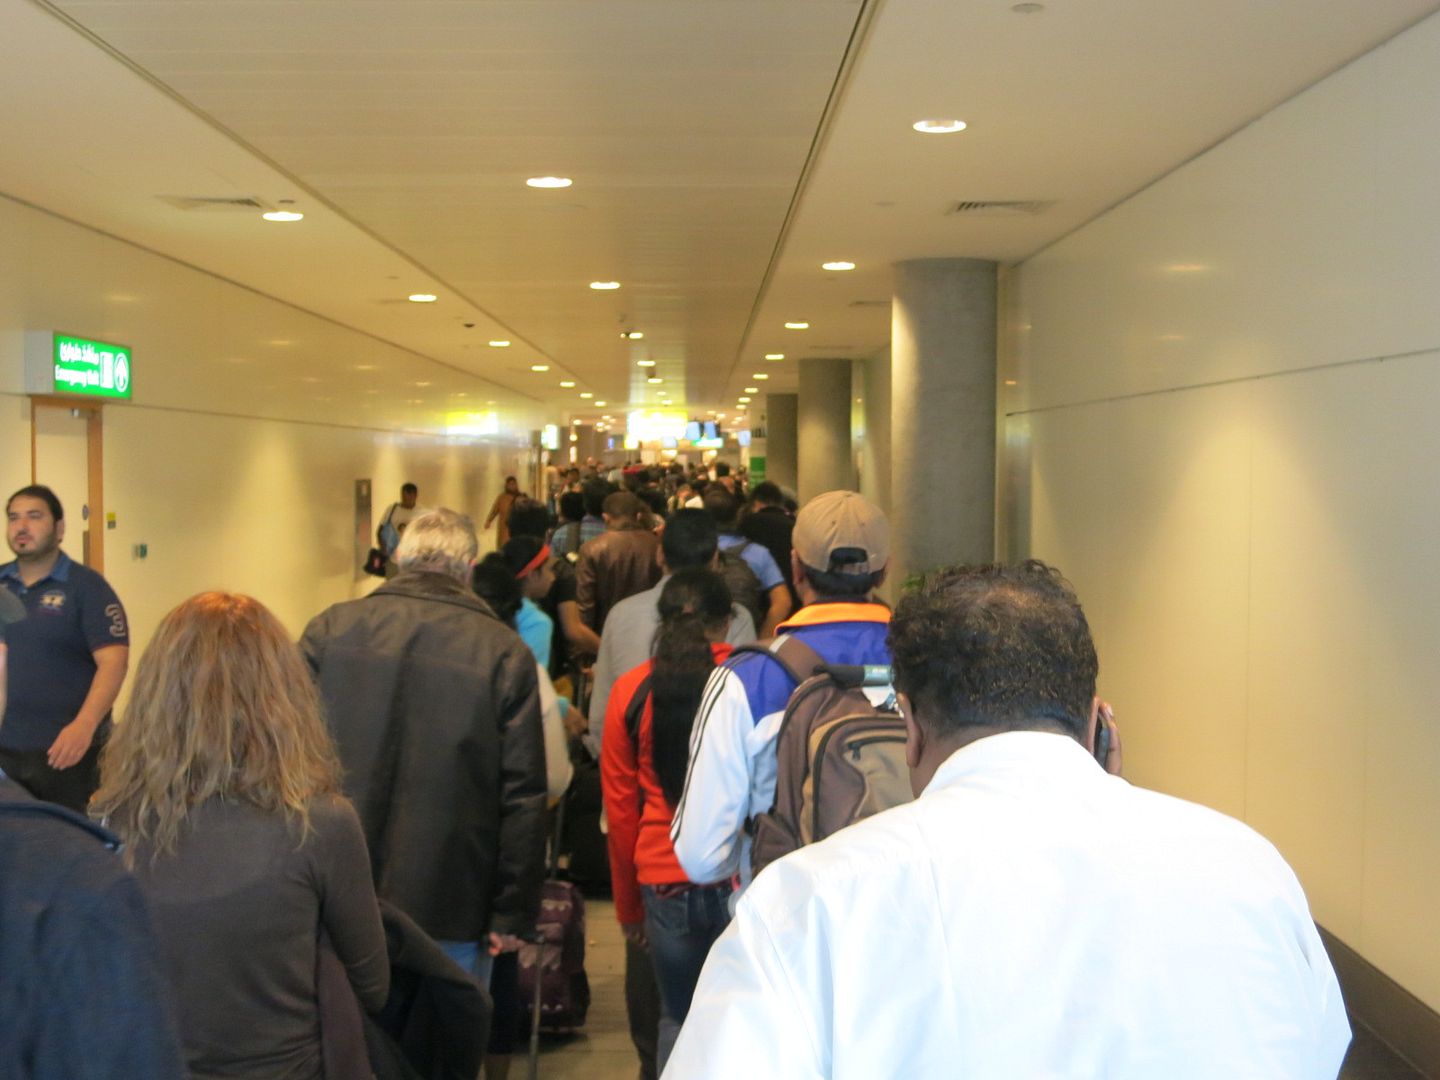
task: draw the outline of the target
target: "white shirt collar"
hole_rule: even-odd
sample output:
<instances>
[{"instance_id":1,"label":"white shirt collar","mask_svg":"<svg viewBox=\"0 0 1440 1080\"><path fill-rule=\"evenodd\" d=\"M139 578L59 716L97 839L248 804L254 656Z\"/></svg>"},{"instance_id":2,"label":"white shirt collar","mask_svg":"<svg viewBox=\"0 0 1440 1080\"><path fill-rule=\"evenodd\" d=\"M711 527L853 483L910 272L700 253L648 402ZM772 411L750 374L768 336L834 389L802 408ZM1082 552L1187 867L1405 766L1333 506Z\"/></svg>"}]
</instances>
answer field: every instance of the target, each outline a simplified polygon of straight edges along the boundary
<instances>
[{"instance_id":1,"label":"white shirt collar","mask_svg":"<svg viewBox=\"0 0 1440 1080\"><path fill-rule=\"evenodd\" d=\"M1106 775L1099 765L1080 743L1068 735L1039 731L1009 731L981 738L955 751L941 764L924 790L922 796L961 785L971 778L982 775L992 777L998 774L1018 774L1026 780L1041 785L1099 779Z\"/></svg>"}]
</instances>

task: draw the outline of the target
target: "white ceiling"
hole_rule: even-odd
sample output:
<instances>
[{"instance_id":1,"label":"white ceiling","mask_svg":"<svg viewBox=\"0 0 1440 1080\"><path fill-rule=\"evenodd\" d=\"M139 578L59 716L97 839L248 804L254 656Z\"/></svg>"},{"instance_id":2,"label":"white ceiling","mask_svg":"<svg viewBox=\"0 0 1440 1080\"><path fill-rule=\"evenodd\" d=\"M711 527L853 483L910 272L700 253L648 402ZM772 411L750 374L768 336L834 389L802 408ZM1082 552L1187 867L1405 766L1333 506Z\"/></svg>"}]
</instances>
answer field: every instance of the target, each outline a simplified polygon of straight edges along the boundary
<instances>
[{"instance_id":1,"label":"white ceiling","mask_svg":"<svg viewBox=\"0 0 1440 1080\"><path fill-rule=\"evenodd\" d=\"M0 15L0 191L147 245L434 360L447 388L486 388L517 409L564 419L580 410L582 389L618 408L658 398L633 361L653 357L674 401L722 410L757 369L771 373L770 388L794 388L794 357L874 354L889 337L889 297L892 262L911 257L972 256L1014 261L1047 244L1439 6L1434 0L1050 0L1039 14L1016 14L1007 0L312 0L6 0ZM177 211L156 195L255 195L271 203L292 197L308 217L293 227L263 223L253 214ZM1053 208L1033 217L963 219L943 212L959 199L1053 199ZM957 136L919 136L909 123L934 115L963 117L971 127ZM532 191L523 179L552 173L575 178L567 191ZM819 262L842 257L860 264L850 275L821 272ZM622 280L619 293L589 291L593 279ZM412 291L437 292L436 305L405 304ZM781 328L792 317L812 322L806 333ZM513 340L511 349L487 349L491 336ZM647 337L623 342L619 331L634 327Z\"/></svg>"}]
</instances>

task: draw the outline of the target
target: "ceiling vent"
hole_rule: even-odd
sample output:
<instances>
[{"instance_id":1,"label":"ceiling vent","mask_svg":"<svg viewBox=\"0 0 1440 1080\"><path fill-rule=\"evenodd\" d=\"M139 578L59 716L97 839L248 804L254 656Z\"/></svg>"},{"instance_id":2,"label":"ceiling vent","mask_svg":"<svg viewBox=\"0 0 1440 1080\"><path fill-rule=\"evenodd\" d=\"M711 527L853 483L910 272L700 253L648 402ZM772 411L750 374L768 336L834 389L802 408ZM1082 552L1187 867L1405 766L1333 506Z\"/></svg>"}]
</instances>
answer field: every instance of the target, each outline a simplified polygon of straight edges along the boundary
<instances>
[{"instance_id":1,"label":"ceiling vent","mask_svg":"<svg viewBox=\"0 0 1440 1080\"><path fill-rule=\"evenodd\" d=\"M947 216L955 215L1001 217L1035 216L1043 213L1056 204L1053 200L968 200L955 203L946 212Z\"/></svg>"},{"instance_id":2,"label":"ceiling vent","mask_svg":"<svg viewBox=\"0 0 1440 1080\"><path fill-rule=\"evenodd\" d=\"M179 196L161 195L160 200L178 209L188 211L246 211L267 210L272 208L257 197L249 196L213 197Z\"/></svg>"}]
</instances>

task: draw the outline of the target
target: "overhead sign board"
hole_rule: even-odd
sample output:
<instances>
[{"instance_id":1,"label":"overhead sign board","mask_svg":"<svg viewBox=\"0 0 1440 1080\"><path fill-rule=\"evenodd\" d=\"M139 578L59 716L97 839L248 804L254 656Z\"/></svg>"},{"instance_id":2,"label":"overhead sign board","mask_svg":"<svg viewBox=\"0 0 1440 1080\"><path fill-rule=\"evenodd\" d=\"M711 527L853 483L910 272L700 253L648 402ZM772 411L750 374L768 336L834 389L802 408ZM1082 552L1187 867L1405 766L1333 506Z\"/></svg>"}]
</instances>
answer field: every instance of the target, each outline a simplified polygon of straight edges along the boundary
<instances>
[{"instance_id":1,"label":"overhead sign board","mask_svg":"<svg viewBox=\"0 0 1440 1080\"><path fill-rule=\"evenodd\" d=\"M30 393L80 396L127 400L132 396L133 370L133 353L129 347L51 331L34 331L26 334L27 389Z\"/></svg>"}]
</instances>

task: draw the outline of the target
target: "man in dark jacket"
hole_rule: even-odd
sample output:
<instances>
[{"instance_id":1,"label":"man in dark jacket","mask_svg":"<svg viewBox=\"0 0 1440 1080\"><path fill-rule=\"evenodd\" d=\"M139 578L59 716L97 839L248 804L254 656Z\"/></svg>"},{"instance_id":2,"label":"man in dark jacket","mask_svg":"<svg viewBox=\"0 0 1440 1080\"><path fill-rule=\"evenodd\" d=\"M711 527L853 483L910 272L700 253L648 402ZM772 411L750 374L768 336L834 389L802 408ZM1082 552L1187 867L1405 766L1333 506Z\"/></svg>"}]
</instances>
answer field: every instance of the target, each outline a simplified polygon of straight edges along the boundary
<instances>
[{"instance_id":1,"label":"man in dark jacket","mask_svg":"<svg viewBox=\"0 0 1440 1080\"><path fill-rule=\"evenodd\" d=\"M151 924L140 888L120 862L117 837L78 814L37 799L0 773L0 1075L10 1080L90 1080L131 1077L178 1080L186 1076L170 1006L170 990L160 966Z\"/></svg>"},{"instance_id":2,"label":"man in dark jacket","mask_svg":"<svg viewBox=\"0 0 1440 1080\"><path fill-rule=\"evenodd\" d=\"M470 518L442 508L412 518L396 553L400 574L364 598L335 605L311 621L300 644L316 676L345 772L345 790L355 803L364 825L378 895L406 913L486 984L490 956L513 948L535 926L544 858L546 777L535 661L522 641L468 586L478 546Z\"/></svg>"}]
</instances>

